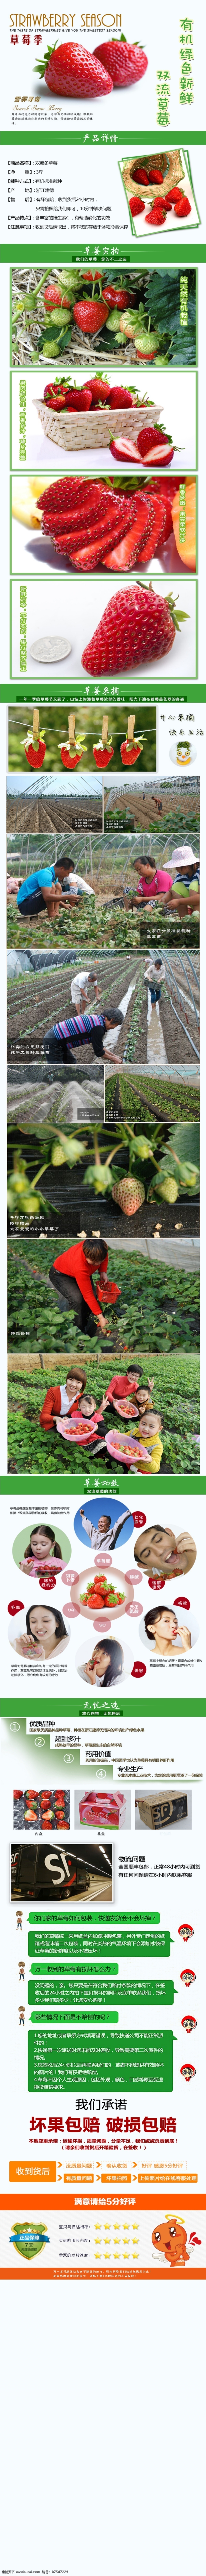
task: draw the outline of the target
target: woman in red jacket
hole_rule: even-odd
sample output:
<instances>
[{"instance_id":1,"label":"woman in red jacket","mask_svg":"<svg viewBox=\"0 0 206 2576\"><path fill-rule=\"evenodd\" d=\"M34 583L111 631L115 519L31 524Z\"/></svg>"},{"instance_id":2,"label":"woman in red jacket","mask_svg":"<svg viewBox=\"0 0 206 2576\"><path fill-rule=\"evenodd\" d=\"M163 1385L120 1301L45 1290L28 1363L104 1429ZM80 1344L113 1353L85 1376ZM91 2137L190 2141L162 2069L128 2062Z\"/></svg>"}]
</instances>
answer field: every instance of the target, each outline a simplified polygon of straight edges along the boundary
<instances>
[{"instance_id":1,"label":"woman in red jacket","mask_svg":"<svg viewBox=\"0 0 206 2576\"><path fill-rule=\"evenodd\" d=\"M40 1426L48 1430L56 1420L56 1416L70 1416L79 1404L86 1385L86 1373L80 1375L72 1362L64 1384L52 1386L47 1390L40 1416Z\"/></svg>"},{"instance_id":2,"label":"woman in red jacket","mask_svg":"<svg viewBox=\"0 0 206 2576\"><path fill-rule=\"evenodd\" d=\"M108 1260L108 1250L106 1242L98 1235L94 1235L90 1238L85 1237L61 1252L50 1269L49 1275L51 1283L57 1293L61 1295L62 1304L72 1308L81 1332L93 1337L97 1326L104 1334L106 1327L100 1304L95 1296L92 1277L93 1271L98 1271L100 1289L106 1284Z\"/></svg>"}]
</instances>

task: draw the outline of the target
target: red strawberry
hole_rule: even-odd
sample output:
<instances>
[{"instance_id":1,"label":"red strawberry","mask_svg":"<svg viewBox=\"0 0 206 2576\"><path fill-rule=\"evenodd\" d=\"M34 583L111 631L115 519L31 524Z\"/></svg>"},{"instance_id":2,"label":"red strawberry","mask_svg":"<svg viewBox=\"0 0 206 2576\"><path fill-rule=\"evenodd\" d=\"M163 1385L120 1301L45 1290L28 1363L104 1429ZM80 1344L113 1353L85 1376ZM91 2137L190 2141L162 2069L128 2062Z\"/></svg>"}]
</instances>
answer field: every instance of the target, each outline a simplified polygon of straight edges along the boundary
<instances>
[{"instance_id":1,"label":"red strawberry","mask_svg":"<svg viewBox=\"0 0 206 2576\"><path fill-rule=\"evenodd\" d=\"M103 748L102 743L93 746L93 756L95 760L96 767L102 771L106 769L114 755L114 752L112 744L106 744Z\"/></svg>"},{"instance_id":2,"label":"red strawberry","mask_svg":"<svg viewBox=\"0 0 206 2576\"><path fill-rule=\"evenodd\" d=\"M149 563L157 550L160 540L164 541L164 531L166 519L166 512L163 500L158 492L157 497L154 495L150 495L149 504L149 527L140 549L140 572L143 564Z\"/></svg>"},{"instance_id":3,"label":"red strawberry","mask_svg":"<svg viewBox=\"0 0 206 2576\"><path fill-rule=\"evenodd\" d=\"M171 190L171 194L170 201L171 205L179 204L179 202L182 196L182 186L179 184ZM168 198L167 201L168 204Z\"/></svg>"},{"instance_id":4,"label":"red strawberry","mask_svg":"<svg viewBox=\"0 0 206 2576\"><path fill-rule=\"evenodd\" d=\"M24 746L27 762L31 770L36 770L41 769L44 760L46 748L46 743L45 739L40 737L38 740L38 744L34 745L32 738L29 744Z\"/></svg>"},{"instance_id":5,"label":"red strawberry","mask_svg":"<svg viewBox=\"0 0 206 2576\"><path fill-rule=\"evenodd\" d=\"M166 220L166 208L164 200L157 199L153 201L153 205L148 209L145 215L145 222L149 225L161 226Z\"/></svg>"},{"instance_id":6,"label":"red strawberry","mask_svg":"<svg viewBox=\"0 0 206 2576\"><path fill-rule=\"evenodd\" d=\"M40 77L45 79L48 89L59 96L84 99L86 97L94 97L112 90L113 84L112 78L107 69L101 66L99 60L94 63L94 57L76 43L69 40L48 51L39 69Z\"/></svg>"},{"instance_id":7,"label":"red strawberry","mask_svg":"<svg viewBox=\"0 0 206 2576\"><path fill-rule=\"evenodd\" d=\"M61 748L61 761L64 768L68 770L75 770L77 765L79 765L82 755L75 752L71 754L67 745L63 745Z\"/></svg>"},{"instance_id":8,"label":"red strawberry","mask_svg":"<svg viewBox=\"0 0 206 2576\"><path fill-rule=\"evenodd\" d=\"M89 390L91 393L91 398L92 408L100 407L110 401L110 391L109 384L106 379L104 380L100 377L97 376L88 381Z\"/></svg>"},{"instance_id":9,"label":"red strawberry","mask_svg":"<svg viewBox=\"0 0 206 2576\"><path fill-rule=\"evenodd\" d=\"M92 397L88 387L86 385L85 387L76 389L69 388L65 395L65 407L68 412L83 410L89 411L92 403Z\"/></svg>"},{"instance_id":10,"label":"red strawberry","mask_svg":"<svg viewBox=\"0 0 206 2576\"><path fill-rule=\"evenodd\" d=\"M164 453L166 462L172 460L174 452L170 439L162 428L152 424L147 426L145 423L138 436L138 441L137 456L145 462L152 463L154 458L155 467L158 463L160 454L160 462L164 463Z\"/></svg>"},{"instance_id":11,"label":"red strawberry","mask_svg":"<svg viewBox=\"0 0 206 2576\"><path fill-rule=\"evenodd\" d=\"M129 301L129 294L128 290L119 289L115 286L108 286L104 285L104 297L109 307L122 310L127 309Z\"/></svg>"},{"instance_id":12,"label":"red strawberry","mask_svg":"<svg viewBox=\"0 0 206 2576\"><path fill-rule=\"evenodd\" d=\"M126 386L126 388L117 384L117 386L113 385L109 390L109 400L110 408L132 408L136 409L136 399Z\"/></svg>"},{"instance_id":13,"label":"red strawberry","mask_svg":"<svg viewBox=\"0 0 206 2576\"><path fill-rule=\"evenodd\" d=\"M146 494L140 492L134 498L131 511L131 523L121 539L114 549L105 555L105 569L112 569L121 570L136 564L138 559L139 547L143 538L147 531L149 519L149 508Z\"/></svg>"},{"instance_id":14,"label":"red strawberry","mask_svg":"<svg viewBox=\"0 0 206 2576\"><path fill-rule=\"evenodd\" d=\"M101 330L107 318L107 312L108 310L106 301L101 297L98 299L92 300L87 300L83 298L74 305L73 318L79 328L82 332L95 334Z\"/></svg>"},{"instance_id":15,"label":"red strawberry","mask_svg":"<svg viewBox=\"0 0 206 2576\"><path fill-rule=\"evenodd\" d=\"M179 199L178 204L179 205L175 204L175 214L178 219L178 215L185 218L191 213L191 204L189 200L182 195Z\"/></svg>"},{"instance_id":16,"label":"red strawberry","mask_svg":"<svg viewBox=\"0 0 206 2576\"><path fill-rule=\"evenodd\" d=\"M126 435L123 437L117 433L116 434L115 438L110 441L110 452L114 455L115 459L122 461L126 461L137 464L137 448Z\"/></svg>"},{"instance_id":17,"label":"red strawberry","mask_svg":"<svg viewBox=\"0 0 206 2576\"><path fill-rule=\"evenodd\" d=\"M113 87L118 88L125 85L129 85L142 78L148 66L148 59L142 48L138 44L134 46L128 45L124 39L121 41L110 39L93 50L110 75Z\"/></svg>"},{"instance_id":18,"label":"red strawberry","mask_svg":"<svg viewBox=\"0 0 206 2576\"><path fill-rule=\"evenodd\" d=\"M44 302L46 310L48 310L63 306L70 307L71 297L64 293L58 283L54 281L54 282L44 288Z\"/></svg>"},{"instance_id":19,"label":"red strawberry","mask_svg":"<svg viewBox=\"0 0 206 2576\"><path fill-rule=\"evenodd\" d=\"M150 164L150 169L138 162L133 171L133 175L139 183L145 187L151 186L151 180L153 185L162 185L162 173L159 166L160 165Z\"/></svg>"},{"instance_id":20,"label":"red strawberry","mask_svg":"<svg viewBox=\"0 0 206 2576\"><path fill-rule=\"evenodd\" d=\"M58 411L66 408L66 394L65 389L63 390L54 383L54 385L47 385L44 389L44 394L43 399L54 409Z\"/></svg>"},{"instance_id":21,"label":"red strawberry","mask_svg":"<svg viewBox=\"0 0 206 2576\"><path fill-rule=\"evenodd\" d=\"M120 745L122 765L128 767L134 766L141 752L142 745L135 740L131 741L126 738L124 742Z\"/></svg>"},{"instance_id":22,"label":"red strawberry","mask_svg":"<svg viewBox=\"0 0 206 2576\"><path fill-rule=\"evenodd\" d=\"M129 200L130 210L133 216L137 216L140 212L144 211L144 200L136 195L133 195Z\"/></svg>"},{"instance_id":23,"label":"red strawberry","mask_svg":"<svg viewBox=\"0 0 206 2576\"><path fill-rule=\"evenodd\" d=\"M110 599L91 641L82 652L82 667L96 677L120 672L125 673L128 668L133 669L160 658L171 651L175 638L175 630L179 623L179 616L171 598L154 592L151 585L147 590L139 583L131 588L116 592Z\"/></svg>"},{"instance_id":24,"label":"red strawberry","mask_svg":"<svg viewBox=\"0 0 206 2576\"><path fill-rule=\"evenodd\" d=\"M162 498L165 512L165 519L164 530L161 543L165 544L169 536L173 533L172 510L171 503L177 489L179 489L179 478L171 477L171 481L166 477L158 478L158 484L152 481L151 490L151 495L156 494Z\"/></svg>"}]
</instances>

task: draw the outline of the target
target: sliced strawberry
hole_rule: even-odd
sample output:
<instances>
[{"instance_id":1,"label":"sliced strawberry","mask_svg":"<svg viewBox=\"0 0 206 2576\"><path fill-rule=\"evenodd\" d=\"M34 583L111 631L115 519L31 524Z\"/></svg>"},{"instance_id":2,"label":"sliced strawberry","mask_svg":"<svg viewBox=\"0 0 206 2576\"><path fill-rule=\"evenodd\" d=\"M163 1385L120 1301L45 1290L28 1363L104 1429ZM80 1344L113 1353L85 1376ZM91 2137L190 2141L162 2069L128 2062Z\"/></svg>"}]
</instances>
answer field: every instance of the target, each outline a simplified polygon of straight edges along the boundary
<instances>
[{"instance_id":1,"label":"sliced strawberry","mask_svg":"<svg viewBox=\"0 0 206 2576\"><path fill-rule=\"evenodd\" d=\"M154 424L147 424L145 423L139 433L138 440L138 454L141 460L146 464L148 459L149 464L167 463L173 458L174 450L171 441L166 432Z\"/></svg>"},{"instance_id":2,"label":"sliced strawberry","mask_svg":"<svg viewBox=\"0 0 206 2576\"><path fill-rule=\"evenodd\" d=\"M149 502L149 527L139 551L141 555L141 565L151 561L152 557L158 549L158 545L163 538L163 534L166 514L163 501L160 500L159 495L157 500L151 494Z\"/></svg>"},{"instance_id":3,"label":"sliced strawberry","mask_svg":"<svg viewBox=\"0 0 206 2576\"><path fill-rule=\"evenodd\" d=\"M115 458L121 462L126 461L137 464L137 444L136 447L125 433L124 437L117 432L115 438L110 441L110 451Z\"/></svg>"},{"instance_id":4,"label":"sliced strawberry","mask_svg":"<svg viewBox=\"0 0 206 2576\"><path fill-rule=\"evenodd\" d=\"M149 506L147 496L140 492L134 499L133 506L131 510L131 522L120 542L112 551L105 556L105 569L124 569L137 563L139 550L142 542L146 537L149 520Z\"/></svg>"}]
</instances>

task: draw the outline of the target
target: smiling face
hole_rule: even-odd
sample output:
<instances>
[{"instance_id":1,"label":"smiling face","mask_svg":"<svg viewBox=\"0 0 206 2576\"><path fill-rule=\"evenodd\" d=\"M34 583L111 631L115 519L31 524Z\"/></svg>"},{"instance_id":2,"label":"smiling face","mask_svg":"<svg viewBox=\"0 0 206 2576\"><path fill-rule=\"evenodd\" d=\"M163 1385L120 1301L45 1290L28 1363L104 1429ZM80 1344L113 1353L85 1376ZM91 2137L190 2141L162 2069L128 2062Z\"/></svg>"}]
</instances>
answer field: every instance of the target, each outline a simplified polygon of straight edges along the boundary
<instances>
[{"instance_id":1,"label":"smiling face","mask_svg":"<svg viewBox=\"0 0 206 2576\"><path fill-rule=\"evenodd\" d=\"M30 1613L30 1619L29 1634L34 1643L45 1647L50 1646L54 1646L56 1634L56 1618L55 1613L48 1607L41 1605L41 1607L37 1607Z\"/></svg>"},{"instance_id":2,"label":"smiling face","mask_svg":"<svg viewBox=\"0 0 206 2576\"><path fill-rule=\"evenodd\" d=\"M170 2263L184 2259L187 2239L187 2232L183 2225L178 2222L174 2217L163 2224L162 2223L153 2230L152 2237L152 2243L158 2252L163 2254L165 2259Z\"/></svg>"},{"instance_id":3,"label":"smiling face","mask_svg":"<svg viewBox=\"0 0 206 2576\"><path fill-rule=\"evenodd\" d=\"M30 1552L41 1561L41 1559L45 1559L45 1554L47 1557L53 1552L54 1542L51 1536L48 1536L45 1525L30 1534Z\"/></svg>"},{"instance_id":4,"label":"smiling face","mask_svg":"<svg viewBox=\"0 0 206 2576\"><path fill-rule=\"evenodd\" d=\"M73 1398L74 1402L78 1399L81 1393L82 1383L82 1379L74 1376L70 1377L69 1374L66 1378L66 1391L69 1403Z\"/></svg>"},{"instance_id":5,"label":"smiling face","mask_svg":"<svg viewBox=\"0 0 206 2576\"><path fill-rule=\"evenodd\" d=\"M107 1536L107 1532L110 1528L110 1517L104 1514L99 1517L98 1524L98 1532L102 1535L106 1537Z\"/></svg>"},{"instance_id":6,"label":"smiling face","mask_svg":"<svg viewBox=\"0 0 206 2576\"><path fill-rule=\"evenodd\" d=\"M169 1570L170 1559L175 1549L175 1540L173 1532L168 1528L164 1530L157 1528L154 1523L146 1532L140 1533L139 1538L135 1543L134 1552L135 1559L146 1573L155 1566L160 1574L166 1566Z\"/></svg>"},{"instance_id":7,"label":"smiling face","mask_svg":"<svg viewBox=\"0 0 206 2576\"><path fill-rule=\"evenodd\" d=\"M95 1400L84 1397L83 1396L81 1404L81 1413L86 1419L92 1417L95 1411Z\"/></svg>"}]
</instances>

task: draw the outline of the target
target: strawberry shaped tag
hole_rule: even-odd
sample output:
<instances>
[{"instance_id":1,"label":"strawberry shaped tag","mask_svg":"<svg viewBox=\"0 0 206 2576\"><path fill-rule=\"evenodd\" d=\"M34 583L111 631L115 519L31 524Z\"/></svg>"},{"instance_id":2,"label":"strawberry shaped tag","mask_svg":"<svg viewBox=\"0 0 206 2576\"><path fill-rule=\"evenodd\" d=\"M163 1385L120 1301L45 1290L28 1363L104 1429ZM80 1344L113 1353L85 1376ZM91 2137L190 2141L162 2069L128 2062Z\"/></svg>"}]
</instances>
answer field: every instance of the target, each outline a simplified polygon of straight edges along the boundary
<instances>
[{"instance_id":1,"label":"strawberry shaped tag","mask_svg":"<svg viewBox=\"0 0 206 2576\"><path fill-rule=\"evenodd\" d=\"M28 730L26 738L23 739L23 747L26 759L31 770L37 770L42 768L44 760L46 748L46 742L44 733L39 731L39 711L35 707L33 717L33 731Z\"/></svg>"}]
</instances>

